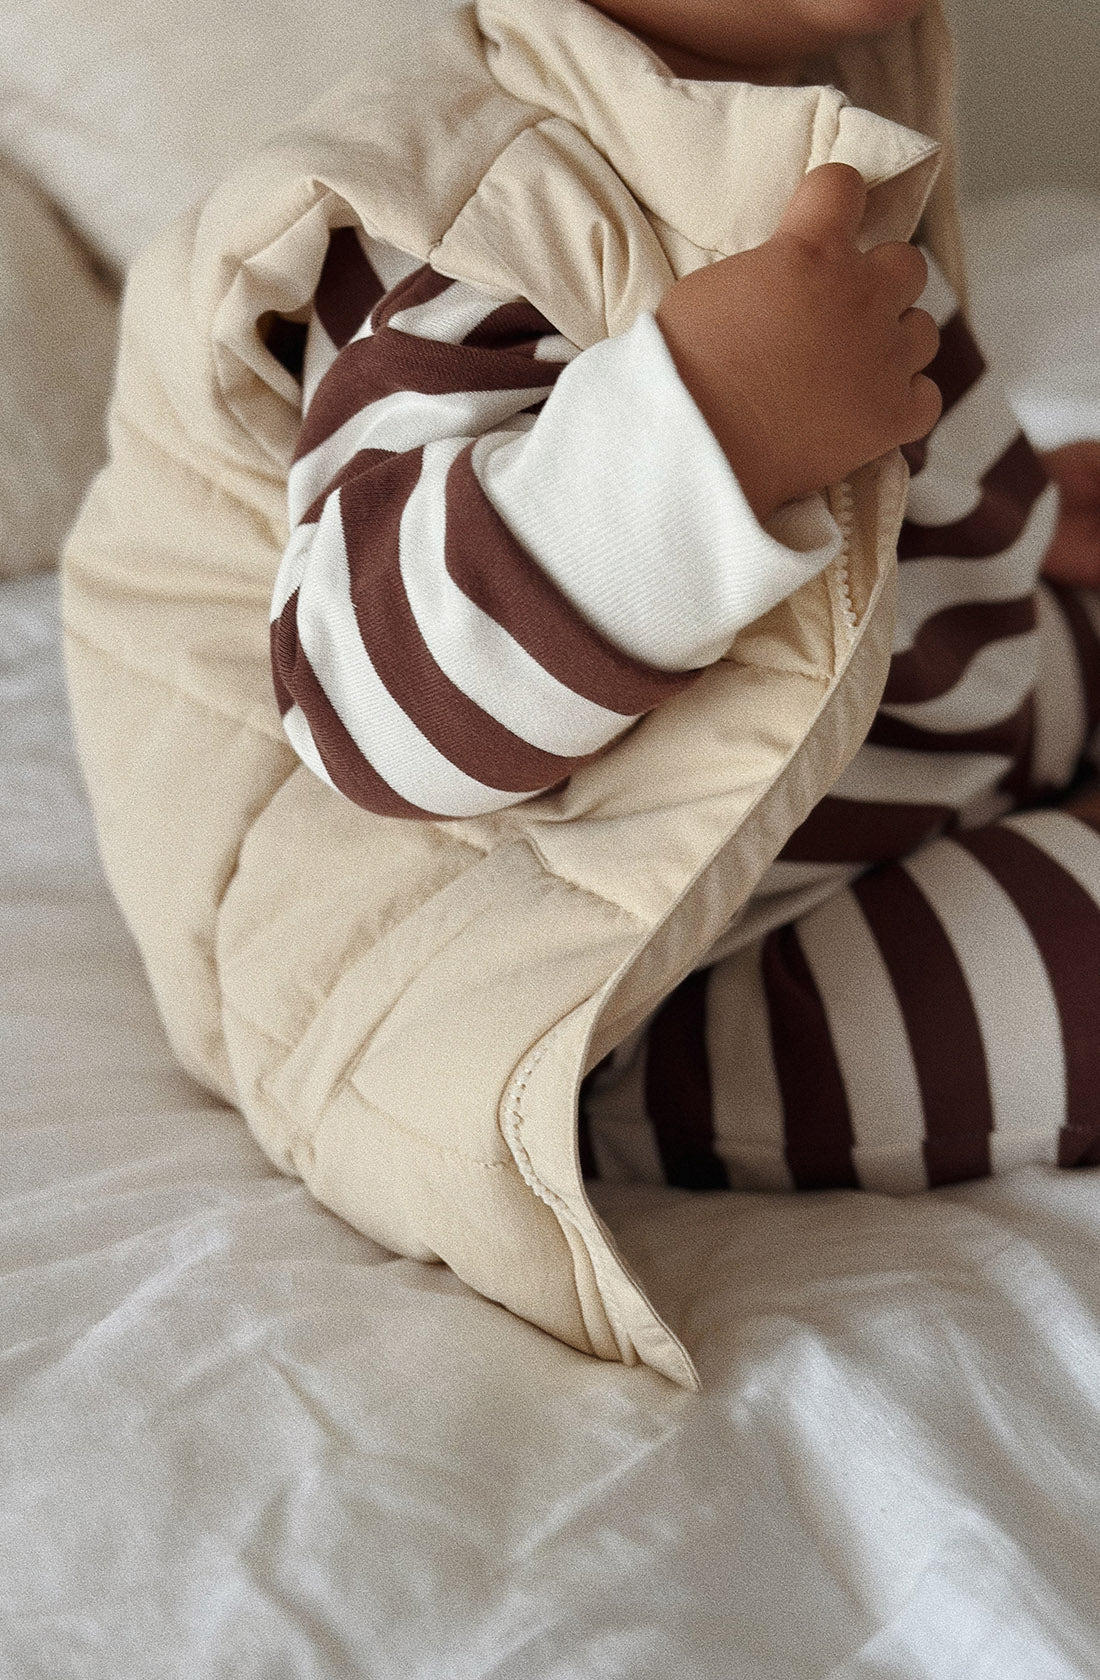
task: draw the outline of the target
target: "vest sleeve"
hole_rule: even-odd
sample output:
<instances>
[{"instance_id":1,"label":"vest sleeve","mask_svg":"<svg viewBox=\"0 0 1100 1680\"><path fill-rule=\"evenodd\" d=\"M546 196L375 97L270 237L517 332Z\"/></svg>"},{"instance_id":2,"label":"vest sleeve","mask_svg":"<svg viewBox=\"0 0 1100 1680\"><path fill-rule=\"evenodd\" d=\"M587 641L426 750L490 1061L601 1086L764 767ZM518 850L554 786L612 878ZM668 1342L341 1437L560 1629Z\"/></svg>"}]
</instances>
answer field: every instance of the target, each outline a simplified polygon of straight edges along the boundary
<instances>
[{"instance_id":1,"label":"vest sleeve","mask_svg":"<svg viewBox=\"0 0 1100 1680\"><path fill-rule=\"evenodd\" d=\"M505 808L560 782L726 651L735 634L834 558L841 538L820 497L782 510L768 532L757 524L717 444L680 380L653 316L642 316L628 332L580 353L522 298L502 302L421 266L386 289L362 254L347 248L323 278L306 356L304 423L289 483L292 534L278 579L272 614L272 657L277 695L287 735L305 763L354 801L385 815L461 817ZM361 308L348 306L348 285L357 285Z\"/></svg>"}]
</instances>

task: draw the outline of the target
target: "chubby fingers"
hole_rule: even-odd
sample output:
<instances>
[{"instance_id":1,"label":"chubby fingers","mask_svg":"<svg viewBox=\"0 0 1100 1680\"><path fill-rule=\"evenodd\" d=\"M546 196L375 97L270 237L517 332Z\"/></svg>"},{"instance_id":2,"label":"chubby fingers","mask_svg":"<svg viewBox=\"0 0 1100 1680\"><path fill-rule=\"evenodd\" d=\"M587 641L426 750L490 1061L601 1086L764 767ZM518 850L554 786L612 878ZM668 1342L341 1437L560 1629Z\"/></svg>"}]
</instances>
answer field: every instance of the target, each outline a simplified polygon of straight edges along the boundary
<instances>
[{"instance_id":1,"label":"chubby fingers","mask_svg":"<svg viewBox=\"0 0 1100 1680\"><path fill-rule=\"evenodd\" d=\"M940 333L934 318L922 308L908 307L900 316L897 329L900 340L900 371L909 378L906 405L910 435L903 442L914 442L927 436L937 423L942 413L943 401L939 385L924 371L935 359L940 345Z\"/></svg>"},{"instance_id":2,"label":"chubby fingers","mask_svg":"<svg viewBox=\"0 0 1100 1680\"><path fill-rule=\"evenodd\" d=\"M910 382L904 404L904 418L905 434L898 439L901 444L913 443L928 437L940 419L943 407L942 393L935 381L923 373L917 373Z\"/></svg>"},{"instance_id":3,"label":"chubby fingers","mask_svg":"<svg viewBox=\"0 0 1100 1680\"><path fill-rule=\"evenodd\" d=\"M805 175L787 207L777 232L817 247L840 244L854 248L866 208L867 186L859 171L847 164L829 163L816 168Z\"/></svg>"},{"instance_id":4,"label":"chubby fingers","mask_svg":"<svg viewBox=\"0 0 1100 1680\"><path fill-rule=\"evenodd\" d=\"M916 304L925 291L928 281L928 263L922 252L914 245L902 242L888 242L873 248L868 254L867 259L883 286L897 303L899 314Z\"/></svg>"},{"instance_id":5,"label":"chubby fingers","mask_svg":"<svg viewBox=\"0 0 1100 1680\"><path fill-rule=\"evenodd\" d=\"M909 308L901 315L899 323L906 364L915 373L928 367L936 357L940 342L939 330L932 316L923 309Z\"/></svg>"}]
</instances>

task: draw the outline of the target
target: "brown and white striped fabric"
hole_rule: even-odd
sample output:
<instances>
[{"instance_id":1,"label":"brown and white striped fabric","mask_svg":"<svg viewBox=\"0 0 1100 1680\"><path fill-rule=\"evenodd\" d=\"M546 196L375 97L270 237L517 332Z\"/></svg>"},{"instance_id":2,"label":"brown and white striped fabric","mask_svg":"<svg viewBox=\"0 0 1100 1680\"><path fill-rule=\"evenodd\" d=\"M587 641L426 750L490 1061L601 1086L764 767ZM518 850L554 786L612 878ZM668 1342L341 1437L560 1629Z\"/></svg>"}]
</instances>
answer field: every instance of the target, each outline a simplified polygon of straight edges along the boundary
<instances>
[{"instance_id":1,"label":"brown and white striped fabric","mask_svg":"<svg viewBox=\"0 0 1100 1680\"><path fill-rule=\"evenodd\" d=\"M1063 811L1042 808L934 841L904 860L875 867L803 917L685 980L652 1020L590 1078L582 1108L582 1154L588 1176L704 1189L797 1190L855 1187L899 1195L1032 1163L1100 1167L1100 833Z\"/></svg>"},{"instance_id":2,"label":"brown and white striped fabric","mask_svg":"<svg viewBox=\"0 0 1100 1680\"><path fill-rule=\"evenodd\" d=\"M997 379L990 374L949 289L934 267L923 303L941 326L941 348L929 371L943 392L944 412L930 439L908 451L912 473L907 516L899 541L898 621L888 685L866 745L804 825L792 836L761 890L771 894L820 882L825 889L873 862L901 856L948 829L974 826L1065 786L1100 717L1100 678L1090 604L1038 582L1041 565L1052 531L1058 503L1040 462L1022 434Z\"/></svg>"},{"instance_id":3,"label":"brown and white striped fabric","mask_svg":"<svg viewBox=\"0 0 1100 1680\"><path fill-rule=\"evenodd\" d=\"M346 228L333 238L305 348L303 428L288 483L292 533L272 607L272 655L278 701L288 736L305 763L354 801L382 815L458 817L502 809L559 782L726 650L737 632L825 566L840 551L841 535L821 496L793 504L762 530L678 374L652 316L582 354L521 298L501 302Z\"/></svg>"},{"instance_id":4,"label":"brown and white striped fabric","mask_svg":"<svg viewBox=\"0 0 1100 1680\"><path fill-rule=\"evenodd\" d=\"M1048 806L1070 787L1100 727L1100 603L1093 594L1049 587L1038 579L1055 509L1041 464L1019 432L947 293L925 300L940 317L943 344L932 371L944 394L944 419L914 458L909 513L899 546L899 618L889 683L867 743L835 788L789 842L760 895L803 889L812 908L689 976L648 1023L589 1079L582 1104L582 1151L589 1176L761 1190L860 1188L902 1194L1031 1163L1100 1166L1100 836L1081 819Z\"/></svg>"}]
</instances>

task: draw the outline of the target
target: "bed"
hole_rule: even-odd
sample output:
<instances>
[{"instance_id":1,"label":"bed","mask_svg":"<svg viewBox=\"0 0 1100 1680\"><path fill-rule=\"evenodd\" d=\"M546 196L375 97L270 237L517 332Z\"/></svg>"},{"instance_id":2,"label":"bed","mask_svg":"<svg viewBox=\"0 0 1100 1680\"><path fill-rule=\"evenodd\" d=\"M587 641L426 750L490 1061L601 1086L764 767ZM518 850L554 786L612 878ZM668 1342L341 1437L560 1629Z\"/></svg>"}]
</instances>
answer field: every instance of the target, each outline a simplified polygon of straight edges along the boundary
<instances>
[{"instance_id":1,"label":"bed","mask_svg":"<svg viewBox=\"0 0 1100 1680\"><path fill-rule=\"evenodd\" d=\"M397 1258L355 1233L269 1166L239 1120L179 1072L160 1030L136 953L105 887L69 733L58 641L57 543L100 452L119 274L152 225L277 116L279 100L324 82L353 45L351 23L327 36L307 67L290 54L238 100L250 36L212 0L191 7L189 34L165 35L168 5L19 0L0 23L0 151L0 915L0 1395L4 1484L0 1521L0 1674L11 1680L929 1680L1096 1680L1100 1667L1100 1175L1036 1169L904 1200L844 1192L790 1198L597 1187L600 1211L698 1364L704 1392L688 1395L653 1373L587 1359L476 1296L447 1271ZM981 204L969 217L977 320L1026 424L1043 447L1100 432L1100 196L1050 190ZM185 156L197 114L178 90L210 60L226 120ZM129 90L124 120L107 134L121 90ZM93 48L104 74L80 76Z\"/></svg>"}]
</instances>

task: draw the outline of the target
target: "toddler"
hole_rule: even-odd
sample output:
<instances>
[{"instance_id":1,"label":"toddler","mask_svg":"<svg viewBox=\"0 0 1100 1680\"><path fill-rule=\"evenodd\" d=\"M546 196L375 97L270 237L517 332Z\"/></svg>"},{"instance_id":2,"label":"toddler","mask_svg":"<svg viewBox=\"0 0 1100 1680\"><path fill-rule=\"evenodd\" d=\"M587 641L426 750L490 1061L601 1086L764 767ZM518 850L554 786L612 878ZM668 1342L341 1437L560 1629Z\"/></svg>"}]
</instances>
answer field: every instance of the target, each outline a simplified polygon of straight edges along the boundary
<instances>
[{"instance_id":1,"label":"toddler","mask_svg":"<svg viewBox=\"0 0 1100 1680\"><path fill-rule=\"evenodd\" d=\"M899 546L899 608L889 680L866 745L786 846L725 940L585 1082L580 1144L586 1175L703 1187L915 1190L1033 1161L1100 1165L1100 806L1081 789L1100 711L1100 445L1078 444L1040 459L1020 433L938 264L914 244L860 245L868 191L855 169L832 163L808 174L774 235L754 249L694 269L625 332L581 350L522 297L493 297L353 228L334 233L302 352L303 424L288 485L292 532L274 596L271 657L284 729L303 762L347 797L375 813L418 820L478 816L555 787L724 654L737 635L837 557L842 537L821 492L901 445L913 475ZM594 9L681 82L792 86L829 80L832 53L915 21L922 0L602 0ZM565 31L581 0L556 8L538 0L550 26Z\"/></svg>"}]
</instances>

